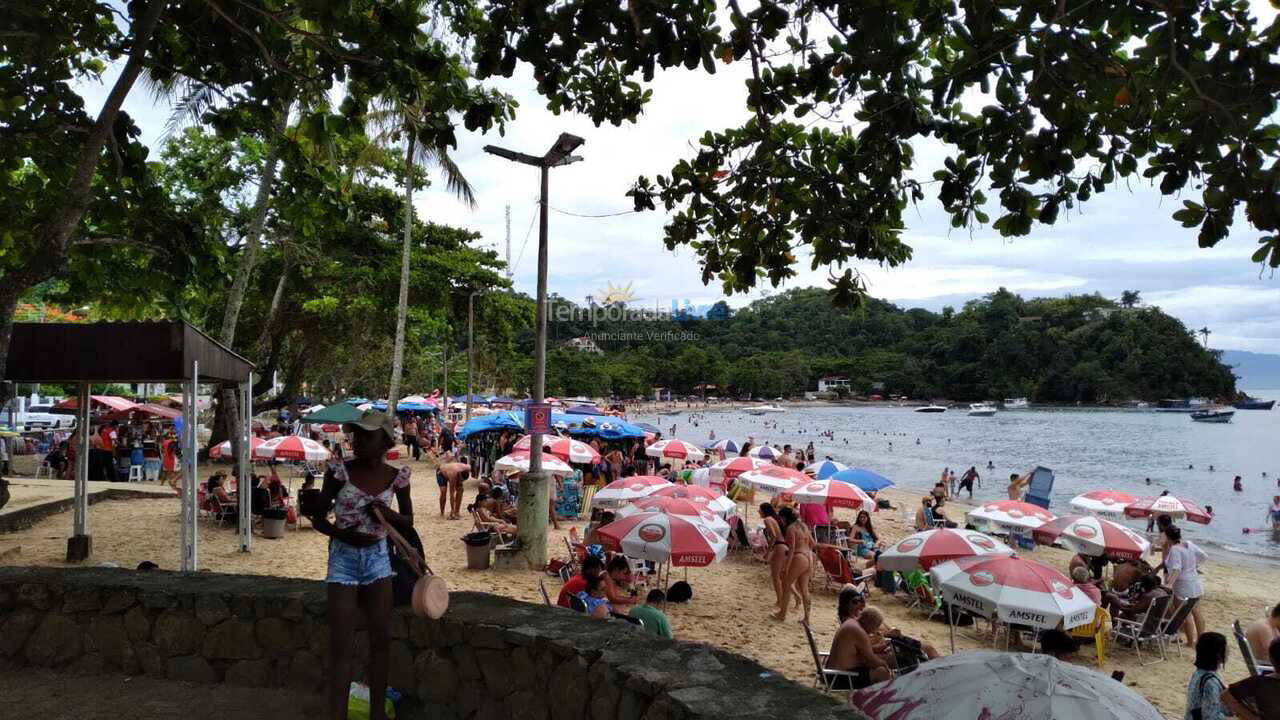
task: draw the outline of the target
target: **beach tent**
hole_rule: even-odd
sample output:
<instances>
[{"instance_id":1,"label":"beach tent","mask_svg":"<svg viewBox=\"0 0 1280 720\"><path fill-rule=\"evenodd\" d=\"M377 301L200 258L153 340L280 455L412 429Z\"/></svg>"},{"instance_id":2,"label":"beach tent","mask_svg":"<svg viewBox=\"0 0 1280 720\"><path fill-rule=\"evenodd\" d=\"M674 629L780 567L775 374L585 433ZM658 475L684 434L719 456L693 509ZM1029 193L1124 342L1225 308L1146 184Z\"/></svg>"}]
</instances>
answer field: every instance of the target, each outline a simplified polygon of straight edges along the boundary
<instances>
[{"instance_id":1,"label":"beach tent","mask_svg":"<svg viewBox=\"0 0 1280 720\"><path fill-rule=\"evenodd\" d=\"M395 412L402 413L414 412L425 413L434 412L438 410L436 404L420 396L411 396L398 400ZM380 400L372 405L373 409L383 412L387 411L387 405L386 401Z\"/></svg>"},{"instance_id":2,"label":"beach tent","mask_svg":"<svg viewBox=\"0 0 1280 720\"><path fill-rule=\"evenodd\" d=\"M112 412L121 412L133 410L137 404L123 397L103 395L90 395L90 408ZM56 404L54 409L65 410L75 410L79 408L78 398L72 397Z\"/></svg>"},{"instance_id":3,"label":"beach tent","mask_svg":"<svg viewBox=\"0 0 1280 720\"><path fill-rule=\"evenodd\" d=\"M459 438L465 439L476 433L491 432L498 432L505 430L523 431L524 427L523 418L523 413L512 411L503 411L480 417L474 417L465 423L457 433Z\"/></svg>"},{"instance_id":4,"label":"beach tent","mask_svg":"<svg viewBox=\"0 0 1280 720\"><path fill-rule=\"evenodd\" d=\"M598 437L604 440L616 440L632 438L641 439L645 438L645 430L633 424L614 416L592 415L572 415L564 413L552 413L552 422L557 424L561 422L565 423L570 434L591 437Z\"/></svg>"},{"instance_id":5,"label":"beach tent","mask_svg":"<svg viewBox=\"0 0 1280 720\"><path fill-rule=\"evenodd\" d=\"M314 424L340 424L357 421L363 413L348 402L340 402L326 407L316 412L303 416L299 422Z\"/></svg>"}]
</instances>

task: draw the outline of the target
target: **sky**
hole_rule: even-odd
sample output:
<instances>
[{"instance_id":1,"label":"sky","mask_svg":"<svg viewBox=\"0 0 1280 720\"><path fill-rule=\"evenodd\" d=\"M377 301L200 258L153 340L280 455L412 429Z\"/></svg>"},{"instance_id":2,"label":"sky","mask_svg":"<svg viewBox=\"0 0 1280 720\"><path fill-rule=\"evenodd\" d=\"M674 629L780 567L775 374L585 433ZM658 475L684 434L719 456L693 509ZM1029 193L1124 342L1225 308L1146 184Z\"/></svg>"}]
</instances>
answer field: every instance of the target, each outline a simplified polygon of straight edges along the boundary
<instances>
[{"instance_id":1,"label":"sky","mask_svg":"<svg viewBox=\"0 0 1280 720\"><path fill-rule=\"evenodd\" d=\"M583 136L582 162L552 170L550 184L549 291L579 302L613 287L630 287L637 303L650 306L710 304L722 298L719 285L703 286L696 257L689 249L666 250L662 240L666 211L633 214L625 193L638 175L668 174L674 163L695 153L696 141L705 131L737 126L745 120L745 61L710 74L681 70L660 72L651 85L653 100L635 124L596 127L587 117L551 114L527 71L489 84L514 96L521 105L505 136L461 133L454 158L476 189L479 207L471 211L442 189L430 188L414 195L418 217L481 232L481 243L505 254L505 209L510 206L511 257L514 287L533 296L536 286L538 169L514 164L483 152L483 145L494 144L532 154L543 154L562 131ZM1280 280L1249 261L1261 233L1248 227L1241 212L1229 237L1211 249L1198 249L1194 229L1185 229L1169 218L1182 199L1164 196L1139 178L1128 187L1114 186L1068 214L1065 210L1055 226L1035 226L1028 237L1005 239L989 227L954 230L936 202L936 186L925 186L926 200L905 213L904 241L913 248L913 260L893 270L865 262L851 265L867 279L870 294L906 307L952 307L1004 287L1028 297L1098 292L1117 299L1123 290L1140 290L1144 302L1170 312L1192 328L1209 327L1211 347L1280 354ZM124 105L142 129L144 141L156 148L170 110L137 86ZM826 286L827 268L810 270L806 261L797 277L775 289L766 283L751 294L727 298L735 307L792 287ZM916 145L920 177L926 180L945 155L939 144L924 140ZM88 109L96 112L114 78L114 70L100 84L83 87ZM1264 26L1277 15L1265 0L1250 0Z\"/></svg>"}]
</instances>

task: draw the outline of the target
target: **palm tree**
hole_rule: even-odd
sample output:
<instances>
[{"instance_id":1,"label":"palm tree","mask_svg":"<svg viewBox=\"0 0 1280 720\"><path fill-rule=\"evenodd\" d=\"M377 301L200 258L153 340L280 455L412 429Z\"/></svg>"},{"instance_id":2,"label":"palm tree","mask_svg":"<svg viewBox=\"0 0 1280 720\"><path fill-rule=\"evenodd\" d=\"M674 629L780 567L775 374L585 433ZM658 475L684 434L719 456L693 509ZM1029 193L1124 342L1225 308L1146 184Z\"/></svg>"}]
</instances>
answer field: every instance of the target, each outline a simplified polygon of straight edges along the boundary
<instances>
[{"instance_id":1,"label":"palm tree","mask_svg":"<svg viewBox=\"0 0 1280 720\"><path fill-rule=\"evenodd\" d=\"M1137 290L1126 290L1121 293L1120 304L1126 308L1132 308L1140 303L1140 295L1141 291Z\"/></svg>"},{"instance_id":2,"label":"palm tree","mask_svg":"<svg viewBox=\"0 0 1280 720\"><path fill-rule=\"evenodd\" d=\"M474 189L450 156L448 145L435 135L430 143L421 142L418 135L420 130L429 126L438 118L437 114L423 104L392 101L370 114L370 121L381 130L378 140L395 142L405 135L404 178L403 182L405 198L401 272L395 341L393 348L392 372L387 402L389 411L393 412L398 401L403 373L403 363L410 274L413 216L412 198L415 167L435 165L442 171L447 189L470 208L477 206Z\"/></svg>"},{"instance_id":3,"label":"palm tree","mask_svg":"<svg viewBox=\"0 0 1280 720\"><path fill-rule=\"evenodd\" d=\"M1208 339L1211 332L1206 326L1201 328L1197 333L1202 336L1205 348L1209 347L1208 346Z\"/></svg>"}]
</instances>

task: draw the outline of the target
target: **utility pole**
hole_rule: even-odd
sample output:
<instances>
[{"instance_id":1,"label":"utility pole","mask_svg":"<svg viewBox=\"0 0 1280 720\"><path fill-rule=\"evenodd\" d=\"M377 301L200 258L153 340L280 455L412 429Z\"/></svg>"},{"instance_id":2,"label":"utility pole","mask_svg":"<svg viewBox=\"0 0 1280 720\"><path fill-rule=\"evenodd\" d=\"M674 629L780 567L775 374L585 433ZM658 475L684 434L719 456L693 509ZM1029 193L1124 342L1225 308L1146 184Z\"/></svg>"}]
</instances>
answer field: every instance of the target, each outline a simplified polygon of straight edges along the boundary
<instances>
[{"instance_id":1,"label":"utility pole","mask_svg":"<svg viewBox=\"0 0 1280 720\"><path fill-rule=\"evenodd\" d=\"M448 399L449 392L448 379L448 356L447 354L449 341L448 338L448 328L446 324L446 337L443 343L442 357L443 371L443 384L444 388L443 393L445 397L445 406L446 410L445 414L447 417L449 404Z\"/></svg>"},{"instance_id":2,"label":"utility pole","mask_svg":"<svg viewBox=\"0 0 1280 720\"><path fill-rule=\"evenodd\" d=\"M472 291L469 296L468 305L468 342L467 389L467 393L465 409L465 423L471 419L472 407L473 384L472 380L473 374L474 357L473 336L474 310L474 299L478 293L477 291Z\"/></svg>"},{"instance_id":3,"label":"utility pole","mask_svg":"<svg viewBox=\"0 0 1280 720\"><path fill-rule=\"evenodd\" d=\"M485 146L485 151L505 159L540 168L540 202L536 308L535 367L531 402L537 406L544 402L547 326L546 308L548 263L548 215L549 169L583 160L572 153L585 142L582 138L563 132L550 149L543 156L534 156L490 145ZM546 566L549 499L548 478L542 470L543 433L531 433L530 471L522 478L517 521L519 549L530 569L541 569Z\"/></svg>"},{"instance_id":4,"label":"utility pole","mask_svg":"<svg viewBox=\"0 0 1280 720\"><path fill-rule=\"evenodd\" d=\"M511 263L511 207L508 203L505 208L506 241L505 245L506 273L507 280L510 282L513 275Z\"/></svg>"}]
</instances>

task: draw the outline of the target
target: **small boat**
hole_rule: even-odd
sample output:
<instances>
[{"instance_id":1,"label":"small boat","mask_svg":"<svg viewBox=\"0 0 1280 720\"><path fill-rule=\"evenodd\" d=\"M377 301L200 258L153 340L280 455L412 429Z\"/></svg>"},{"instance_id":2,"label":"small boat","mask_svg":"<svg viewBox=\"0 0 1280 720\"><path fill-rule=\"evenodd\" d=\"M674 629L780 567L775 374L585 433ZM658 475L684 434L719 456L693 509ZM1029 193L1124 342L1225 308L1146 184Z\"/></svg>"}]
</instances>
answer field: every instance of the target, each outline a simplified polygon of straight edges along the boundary
<instances>
[{"instance_id":1,"label":"small boat","mask_svg":"<svg viewBox=\"0 0 1280 720\"><path fill-rule=\"evenodd\" d=\"M989 417L993 416L997 413L997 409L993 404L987 403L974 403L969 406L968 416L977 417Z\"/></svg>"},{"instance_id":2,"label":"small boat","mask_svg":"<svg viewBox=\"0 0 1280 720\"><path fill-rule=\"evenodd\" d=\"M930 405L916 408L914 412L921 413L943 413L947 411L947 407L939 405L934 405Z\"/></svg>"},{"instance_id":3,"label":"small boat","mask_svg":"<svg viewBox=\"0 0 1280 720\"><path fill-rule=\"evenodd\" d=\"M1025 397L1019 397L1017 398L1005 398L1002 403L1005 410L1016 410L1029 409L1030 405L1028 401Z\"/></svg>"},{"instance_id":4,"label":"small boat","mask_svg":"<svg viewBox=\"0 0 1280 720\"><path fill-rule=\"evenodd\" d=\"M1230 423L1235 411L1223 408L1206 408L1208 409L1199 410L1192 412L1190 416L1193 421L1209 423Z\"/></svg>"},{"instance_id":5,"label":"small boat","mask_svg":"<svg viewBox=\"0 0 1280 720\"><path fill-rule=\"evenodd\" d=\"M1167 399L1163 399L1158 402L1157 411L1166 412L1191 413L1211 409L1210 403L1206 399L1193 397L1182 399L1177 398Z\"/></svg>"},{"instance_id":6,"label":"small boat","mask_svg":"<svg viewBox=\"0 0 1280 720\"><path fill-rule=\"evenodd\" d=\"M1262 400L1246 396L1246 398L1234 404L1234 409L1245 410L1272 410L1276 402L1275 400Z\"/></svg>"},{"instance_id":7,"label":"small boat","mask_svg":"<svg viewBox=\"0 0 1280 720\"><path fill-rule=\"evenodd\" d=\"M762 415L772 413L783 413L787 411L783 408L774 405L766 404L764 405L743 408L743 412L753 415Z\"/></svg>"}]
</instances>

